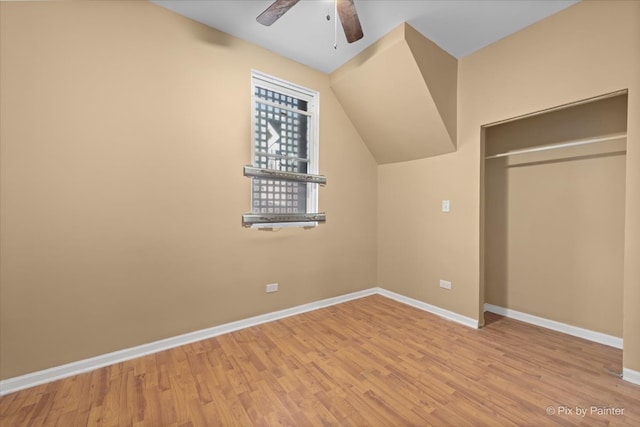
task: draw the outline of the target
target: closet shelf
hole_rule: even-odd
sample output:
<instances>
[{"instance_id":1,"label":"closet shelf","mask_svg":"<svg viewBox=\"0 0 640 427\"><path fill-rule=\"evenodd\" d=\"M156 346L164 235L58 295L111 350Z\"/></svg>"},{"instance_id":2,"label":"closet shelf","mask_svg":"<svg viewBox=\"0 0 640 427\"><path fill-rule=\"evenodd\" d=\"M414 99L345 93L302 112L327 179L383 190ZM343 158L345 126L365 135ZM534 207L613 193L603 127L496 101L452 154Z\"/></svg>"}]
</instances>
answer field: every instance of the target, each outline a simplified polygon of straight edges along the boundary
<instances>
[{"instance_id":1,"label":"closet shelf","mask_svg":"<svg viewBox=\"0 0 640 427\"><path fill-rule=\"evenodd\" d=\"M484 159L489 159L505 157L515 155L544 151L577 146L603 142L626 138L626 132L621 132L592 138L572 140L567 142L544 145L524 149L508 151L506 152L488 156Z\"/></svg>"}]
</instances>

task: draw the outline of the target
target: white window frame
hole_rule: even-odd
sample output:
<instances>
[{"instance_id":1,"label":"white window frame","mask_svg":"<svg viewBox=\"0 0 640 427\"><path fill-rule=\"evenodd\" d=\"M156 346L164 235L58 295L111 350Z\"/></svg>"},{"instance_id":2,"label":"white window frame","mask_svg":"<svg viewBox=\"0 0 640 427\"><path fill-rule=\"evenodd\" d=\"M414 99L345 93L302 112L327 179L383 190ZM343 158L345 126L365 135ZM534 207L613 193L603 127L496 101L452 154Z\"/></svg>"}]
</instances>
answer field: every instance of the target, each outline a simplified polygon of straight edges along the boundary
<instances>
[{"instance_id":1,"label":"white window frame","mask_svg":"<svg viewBox=\"0 0 640 427\"><path fill-rule=\"evenodd\" d=\"M307 110L306 115L310 117L308 124L308 132L307 151L308 155L307 174L312 175L318 175L319 167L319 116L320 92L300 86L256 70L251 70L251 165L254 164L256 148L256 111L259 98L255 94L258 87L303 100L307 102ZM251 224L251 228L268 229L290 227L314 227L318 226L318 221L305 221L303 222L280 222ZM318 213L318 184L307 183L306 194L306 214ZM251 185L250 206L253 207L253 185Z\"/></svg>"}]
</instances>

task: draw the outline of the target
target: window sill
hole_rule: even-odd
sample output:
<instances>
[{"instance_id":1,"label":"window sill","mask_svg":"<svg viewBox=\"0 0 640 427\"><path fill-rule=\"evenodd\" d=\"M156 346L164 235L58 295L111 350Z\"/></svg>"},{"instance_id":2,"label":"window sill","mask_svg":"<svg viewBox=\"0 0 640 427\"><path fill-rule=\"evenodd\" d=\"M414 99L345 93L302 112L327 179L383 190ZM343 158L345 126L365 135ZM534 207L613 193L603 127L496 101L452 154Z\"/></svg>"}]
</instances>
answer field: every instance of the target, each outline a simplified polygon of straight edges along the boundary
<instances>
[{"instance_id":1,"label":"window sill","mask_svg":"<svg viewBox=\"0 0 640 427\"><path fill-rule=\"evenodd\" d=\"M285 228L291 228L295 227L309 229L314 228L318 226L318 222L312 221L314 222L292 222L272 223L268 223L254 224L249 228L262 230L267 231L274 231L278 229Z\"/></svg>"}]
</instances>

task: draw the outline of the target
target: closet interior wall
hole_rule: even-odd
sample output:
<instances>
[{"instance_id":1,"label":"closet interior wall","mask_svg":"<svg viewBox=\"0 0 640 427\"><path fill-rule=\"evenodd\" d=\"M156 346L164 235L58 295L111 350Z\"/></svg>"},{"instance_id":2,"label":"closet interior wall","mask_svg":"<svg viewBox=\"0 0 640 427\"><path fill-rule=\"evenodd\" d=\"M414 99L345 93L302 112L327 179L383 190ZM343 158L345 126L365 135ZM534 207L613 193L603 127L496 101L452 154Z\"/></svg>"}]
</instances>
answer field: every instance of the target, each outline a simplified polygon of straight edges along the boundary
<instances>
[{"instance_id":1,"label":"closet interior wall","mask_svg":"<svg viewBox=\"0 0 640 427\"><path fill-rule=\"evenodd\" d=\"M626 141L624 137L615 140L553 150L486 159L484 167L485 201L484 224L484 292L487 303L622 338L625 177ZM485 153L487 157L500 153L581 139L626 132L627 120L627 94L622 94L496 125L485 127Z\"/></svg>"}]
</instances>

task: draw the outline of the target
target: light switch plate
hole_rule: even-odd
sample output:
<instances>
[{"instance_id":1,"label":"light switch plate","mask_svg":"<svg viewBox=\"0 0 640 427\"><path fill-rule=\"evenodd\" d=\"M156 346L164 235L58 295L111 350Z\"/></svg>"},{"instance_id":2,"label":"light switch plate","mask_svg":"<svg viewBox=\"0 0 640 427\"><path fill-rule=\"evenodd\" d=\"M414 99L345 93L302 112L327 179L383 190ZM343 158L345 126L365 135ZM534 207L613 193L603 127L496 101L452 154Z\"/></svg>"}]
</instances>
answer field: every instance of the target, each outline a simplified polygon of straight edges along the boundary
<instances>
[{"instance_id":1,"label":"light switch plate","mask_svg":"<svg viewBox=\"0 0 640 427\"><path fill-rule=\"evenodd\" d=\"M442 212L449 212L450 210L450 200L442 200L441 208Z\"/></svg>"}]
</instances>

